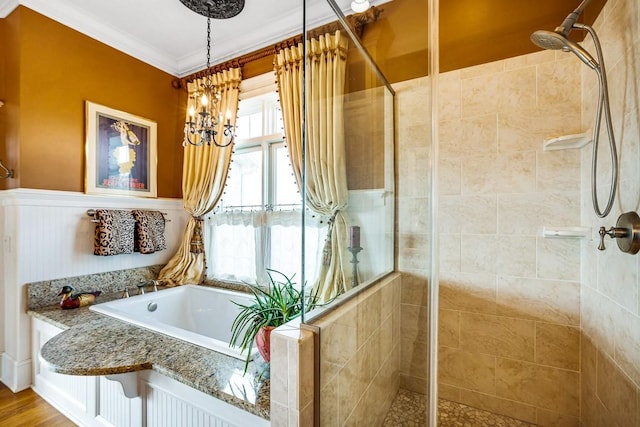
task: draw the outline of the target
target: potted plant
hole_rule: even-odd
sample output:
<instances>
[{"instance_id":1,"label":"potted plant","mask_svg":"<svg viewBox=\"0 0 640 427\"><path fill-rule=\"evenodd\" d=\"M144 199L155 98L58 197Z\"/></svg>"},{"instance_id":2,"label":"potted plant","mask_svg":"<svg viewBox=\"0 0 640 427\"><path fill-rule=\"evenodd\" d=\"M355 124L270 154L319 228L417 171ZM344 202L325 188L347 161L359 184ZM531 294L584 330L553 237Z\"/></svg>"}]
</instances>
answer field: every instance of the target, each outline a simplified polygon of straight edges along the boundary
<instances>
[{"instance_id":1,"label":"potted plant","mask_svg":"<svg viewBox=\"0 0 640 427\"><path fill-rule=\"evenodd\" d=\"M257 285L250 285L250 290L253 295L253 304L242 304L234 301L241 309L232 325L232 334L230 342L232 346L240 347L242 352L247 352L245 367L245 374L251 358L251 349L255 343L261 355L266 362L270 362L270 335L272 330L300 316L303 309L303 293L295 287L291 279L284 274L274 270L267 270L269 281L268 287L264 288ZM308 299L307 309L315 308L314 297ZM281 276L282 280L274 280L274 274Z\"/></svg>"}]
</instances>

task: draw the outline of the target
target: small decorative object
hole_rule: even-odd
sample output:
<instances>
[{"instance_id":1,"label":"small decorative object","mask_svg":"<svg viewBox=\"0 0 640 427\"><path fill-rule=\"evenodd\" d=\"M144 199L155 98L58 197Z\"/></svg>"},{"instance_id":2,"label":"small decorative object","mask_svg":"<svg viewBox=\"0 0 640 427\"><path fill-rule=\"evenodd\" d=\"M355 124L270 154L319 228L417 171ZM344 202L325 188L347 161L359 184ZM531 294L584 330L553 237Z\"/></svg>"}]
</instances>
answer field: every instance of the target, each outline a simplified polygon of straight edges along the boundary
<instances>
[{"instance_id":1,"label":"small decorative object","mask_svg":"<svg viewBox=\"0 0 640 427\"><path fill-rule=\"evenodd\" d=\"M284 274L274 270L267 270L270 282L268 287L264 288L257 285L250 285L250 289L256 302L247 305L233 302L242 309L232 324L232 333L230 344L238 347L247 352L245 367L245 374L251 358L251 349L255 341L261 355L266 362L270 362L270 335L272 330L300 316L304 305L307 311L316 307L315 299L312 294L307 300L307 304L303 304L303 293L295 287L291 279ZM280 281L275 280L273 276L274 272L284 279Z\"/></svg>"},{"instance_id":2,"label":"small decorative object","mask_svg":"<svg viewBox=\"0 0 640 427\"><path fill-rule=\"evenodd\" d=\"M358 266L359 261L357 258L357 254L363 249L360 246L360 226L350 226L350 246L348 249L352 255L352 260L350 261L352 264L352 275L351 284L352 288L358 286L359 282L358 275Z\"/></svg>"},{"instance_id":3,"label":"small decorative object","mask_svg":"<svg viewBox=\"0 0 640 427\"><path fill-rule=\"evenodd\" d=\"M97 291L84 293L72 294L73 289L70 285L65 285L61 290L58 296L62 296L62 300L60 302L60 306L64 309L70 309L82 307L90 305L95 303L96 299L101 293L101 291Z\"/></svg>"},{"instance_id":4,"label":"small decorative object","mask_svg":"<svg viewBox=\"0 0 640 427\"><path fill-rule=\"evenodd\" d=\"M96 194L125 195L143 197L157 197L157 123L131 114L86 101L86 158L85 193Z\"/></svg>"}]
</instances>

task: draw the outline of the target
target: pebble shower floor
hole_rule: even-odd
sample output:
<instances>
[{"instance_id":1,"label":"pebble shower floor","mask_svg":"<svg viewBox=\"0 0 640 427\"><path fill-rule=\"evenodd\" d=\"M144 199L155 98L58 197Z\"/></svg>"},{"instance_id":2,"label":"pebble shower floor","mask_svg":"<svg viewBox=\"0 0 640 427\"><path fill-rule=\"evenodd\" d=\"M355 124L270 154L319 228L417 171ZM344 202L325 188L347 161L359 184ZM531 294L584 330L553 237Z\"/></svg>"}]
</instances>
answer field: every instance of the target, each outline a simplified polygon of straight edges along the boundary
<instances>
[{"instance_id":1,"label":"pebble shower floor","mask_svg":"<svg viewBox=\"0 0 640 427\"><path fill-rule=\"evenodd\" d=\"M536 427L535 425L457 403L440 399L438 405L438 427ZM383 427L424 427L426 423L426 396L422 394L400 389L384 421Z\"/></svg>"}]
</instances>

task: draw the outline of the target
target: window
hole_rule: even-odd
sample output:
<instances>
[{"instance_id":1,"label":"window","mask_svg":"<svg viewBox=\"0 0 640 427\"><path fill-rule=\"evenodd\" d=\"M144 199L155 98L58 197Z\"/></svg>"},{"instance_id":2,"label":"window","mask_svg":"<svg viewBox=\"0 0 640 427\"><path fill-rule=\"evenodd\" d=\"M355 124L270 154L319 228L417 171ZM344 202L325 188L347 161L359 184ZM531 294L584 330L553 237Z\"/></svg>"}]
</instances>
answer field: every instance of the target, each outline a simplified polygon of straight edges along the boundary
<instances>
[{"instance_id":1,"label":"window","mask_svg":"<svg viewBox=\"0 0 640 427\"><path fill-rule=\"evenodd\" d=\"M234 152L225 190L220 202L212 215L207 218L207 258L209 267L208 274L209 278L266 283L266 269L278 270L288 276L300 277L302 256L301 249L301 196L291 167L282 129L282 118L273 77L269 75L269 84L256 94L243 90L239 106ZM324 236L321 226L317 224L307 229L307 251L313 256L307 256L307 268L314 268L319 237Z\"/></svg>"}]
</instances>

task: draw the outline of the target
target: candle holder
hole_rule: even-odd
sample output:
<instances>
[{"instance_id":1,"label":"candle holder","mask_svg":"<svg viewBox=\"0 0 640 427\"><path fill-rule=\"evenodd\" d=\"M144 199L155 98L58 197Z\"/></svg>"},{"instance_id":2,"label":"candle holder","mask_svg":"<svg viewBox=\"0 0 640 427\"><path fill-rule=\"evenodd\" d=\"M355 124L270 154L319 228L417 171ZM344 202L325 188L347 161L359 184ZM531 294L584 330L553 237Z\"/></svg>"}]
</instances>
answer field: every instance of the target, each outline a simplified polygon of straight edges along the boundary
<instances>
[{"instance_id":1,"label":"candle holder","mask_svg":"<svg viewBox=\"0 0 640 427\"><path fill-rule=\"evenodd\" d=\"M362 252L362 247L358 246L359 247L348 247L348 250L351 252L352 256L352 260L350 261L352 264L352 277L351 284L352 288L353 288L359 285L358 280L358 268L357 266L359 262L357 256L357 255L361 250Z\"/></svg>"}]
</instances>

